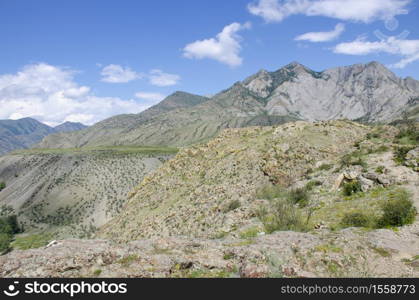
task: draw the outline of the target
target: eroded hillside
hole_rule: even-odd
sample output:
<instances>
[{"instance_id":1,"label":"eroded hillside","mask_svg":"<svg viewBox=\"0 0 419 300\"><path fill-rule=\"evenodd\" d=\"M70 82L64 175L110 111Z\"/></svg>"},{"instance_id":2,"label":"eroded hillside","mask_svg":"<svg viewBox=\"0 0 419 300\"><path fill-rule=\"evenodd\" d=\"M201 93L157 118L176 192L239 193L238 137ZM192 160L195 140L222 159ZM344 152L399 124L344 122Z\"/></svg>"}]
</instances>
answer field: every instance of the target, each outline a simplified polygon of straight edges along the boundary
<instances>
[{"instance_id":1,"label":"eroded hillside","mask_svg":"<svg viewBox=\"0 0 419 300\"><path fill-rule=\"evenodd\" d=\"M384 146L385 141L368 144L367 136L371 135L372 128L348 121L332 121L316 123L300 122L291 123L276 127L261 127L226 130L216 138L207 143L182 150L175 158L169 161L156 172L146 177L141 184L131 193L130 198L120 215L104 226L99 236L118 240L127 241L147 237L187 236L212 238L232 233L238 235L237 230L255 223L262 231L266 231L256 217L256 211L262 206L266 205L266 197L262 190L269 184L287 189L297 188L305 185L312 181L311 201L307 207L317 208L312 212L307 208L302 208L302 214L311 216L309 220L326 221L339 217L335 214L325 214L325 220L318 216L340 205L343 197L339 189L344 179L336 186L335 180L350 173L355 179L363 174L362 183L372 188L383 186L374 183L378 179L365 174L376 170L361 167L363 156L368 157L382 146L391 155L391 146ZM389 144L397 132L396 128L388 127L384 132L394 132L386 139ZM364 140L368 145L365 151L357 149ZM413 170L403 167L412 176L418 176ZM396 183L391 179L387 178L381 181ZM358 201L368 206L373 202Z\"/></svg>"},{"instance_id":2,"label":"eroded hillside","mask_svg":"<svg viewBox=\"0 0 419 300\"><path fill-rule=\"evenodd\" d=\"M108 240L63 240L51 242L48 246L24 251L16 250L0 257L0 275L6 277L30 276L77 277L339 277L419 277L419 224L415 207L419 209L419 153L417 128L399 129L389 126L370 127L347 121L332 121L315 123L301 122L274 127L261 127L227 130L209 142L183 150L153 173L145 177L141 184L135 188L118 216L101 228L99 236Z\"/></svg>"},{"instance_id":3,"label":"eroded hillside","mask_svg":"<svg viewBox=\"0 0 419 300\"><path fill-rule=\"evenodd\" d=\"M153 171L174 154L175 149L143 148L126 148L117 148L87 149L82 151L77 149L43 150L36 150L21 151L0 157L0 181L6 183L6 188L0 192L0 206L2 214L16 213L26 231L55 231L57 236L89 236L99 227L116 215L126 201L128 192L140 182L145 175Z\"/></svg>"}]
</instances>

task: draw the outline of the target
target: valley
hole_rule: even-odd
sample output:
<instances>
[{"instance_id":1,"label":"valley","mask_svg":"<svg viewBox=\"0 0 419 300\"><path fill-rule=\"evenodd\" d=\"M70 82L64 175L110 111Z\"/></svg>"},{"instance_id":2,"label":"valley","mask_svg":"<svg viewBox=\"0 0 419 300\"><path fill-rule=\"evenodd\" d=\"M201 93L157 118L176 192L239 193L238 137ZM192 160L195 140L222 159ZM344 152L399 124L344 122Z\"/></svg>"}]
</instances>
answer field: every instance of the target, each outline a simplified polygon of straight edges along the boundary
<instances>
[{"instance_id":1,"label":"valley","mask_svg":"<svg viewBox=\"0 0 419 300\"><path fill-rule=\"evenodd\" d=\"M20 150L4 156L0 157L0 181L5 182L6 187L1 193L1 214L13 212L17 215L26 232L54 232L55 236L68 237L91 237L97 227L102 225L118 213L122 208L128 193L147 174L151 172L176 153L177 149L161 148L110 147L106 148L81 149L50 149Z\"/></svg>"}]
</instances>

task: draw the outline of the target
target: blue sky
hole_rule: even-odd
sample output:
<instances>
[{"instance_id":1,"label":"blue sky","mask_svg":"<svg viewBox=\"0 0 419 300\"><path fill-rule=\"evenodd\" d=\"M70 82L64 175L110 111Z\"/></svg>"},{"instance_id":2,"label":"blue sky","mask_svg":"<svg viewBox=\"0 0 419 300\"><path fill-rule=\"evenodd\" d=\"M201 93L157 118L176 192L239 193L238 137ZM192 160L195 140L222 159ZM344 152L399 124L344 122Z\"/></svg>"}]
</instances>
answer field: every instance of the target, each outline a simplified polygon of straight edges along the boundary
<instances>
[{"instance_id":1,"label":"blue sky","mask_svg":"<svg viewBox=\"0 0 419 300\"><path fill-rule=\"evenodd\" d=\"M417 0L236 0L232 1L218 0L204 1L190 0L120 1L76 0L68 1L46 0L31 1L21 0L1 0L0 5L0 33L2 40L0 51L0 118L17 118L30 116L52 125L67 121L80 121L90 124L112 115L122 113L137 113L175 91L181 90L204 95L215 93L262 69L275 70L292 61L297 61L317 71L333 67L377 60L389 66L399 76L411 76L419 80L419 9Z\"/></svg>"}]
</instances>

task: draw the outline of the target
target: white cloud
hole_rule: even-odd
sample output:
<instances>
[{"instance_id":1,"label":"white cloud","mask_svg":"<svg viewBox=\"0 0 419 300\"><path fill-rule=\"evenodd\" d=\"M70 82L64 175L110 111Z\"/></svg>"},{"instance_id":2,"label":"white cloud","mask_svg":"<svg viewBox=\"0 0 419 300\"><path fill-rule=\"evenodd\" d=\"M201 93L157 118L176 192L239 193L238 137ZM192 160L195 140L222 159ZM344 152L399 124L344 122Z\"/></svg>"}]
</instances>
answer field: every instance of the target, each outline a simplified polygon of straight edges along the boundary
<instances>
[{"instance_id":1,"label":"white cloud","mask_svg":"<svg viewBox=\"0 0 419 300\"><path fill-rule=\"evenodd\" d=\"M142 75L132 70L128 67L123 67L119 65L113 64L109 64L111 65L108 65L103 68L101 73L102 77L101 81L111 83L124 83L132 81L138 79L142 77Z\"/></svg>"},{"instance_id":2,"label":"white cloud","mask_svg":"<svg viewBox=\"0 0 419 300\"><path fill-rule=\"evenodd\" d=\"M66 68L61 68L43 63L39 63L26 66L21 70L15 74L10 74L0 75L0 119L31 117L35 118L42 122L54 126L67 121L81 122L85 124L89 125L116 114L129 113L138 113L150 106L133 100L124 100L119 98L109 97L98 97L92 94L89 87L78 85L74 80L74 72Z\"/></svg>"},{"instance_id":3,"label":"white cloud","mask_svg":"<svg viewBox=\"0 0 419 300\"><path fill-rule=\"evenodd\" d=\"M160 101L167 97L166 96L160 93L146 92L139 92L135 94L136 98L141 99L148 101L158 102L159 101Z\"/></svg>"},{"instance_id":4,"label":"white cloud","mask_svg":"<svg viewBox=\"0 0 419 300\"><path fill-rule=\"evenodd\" d=\"M213 59L230 66L238 66L242 64L242 59L239 55L241 48L240 42L242 38L236 33L244 29L249 29L251 25L248 23L243 24L237 23L233 23L223 28L222 33L220 33L214 38L196 41L185 46L184 51L184 56L188 58L202 59L206 58Z\"/></svg>"},{"instance_id":5,"label":"white cloud","mask_svg":"<svg viewBox=\"0 0 419 300\"><path fill-rule=\"evenodd\" d=\"M290 16L300 14L308 16L323 16L348 21L369 23L376 20L387 20L399 15L408 13L407 5L413 0L285 0L281 1L277 0L259 0L248 5L248 9L251 14L262 17L267 22L280 22Z\"/></svg>"},{"instance_id":6,"label":"white cloud","mask_svg":"<svg viewBox=\"0 0 419 300\"><path fill-rule=\"evenodd\" d=\"M331 41L336 39L343 33L345 29L345 25L341 23L340 23L336 25L334 30L326 32L312 32L306 33L296 37L295 40L298 41L322 42L324 42Z\"/></svg>"},{"instance_id":7,"label":"white cloud","mask_svg":"<svg viewBox=\"0 0 419 300\"><path fill-rule=\"evenodd\" d=\"M150 71L149 79L151 84L157 86L163 87L176 85L180 80L181 79L179 75L166 73L161 70L157 69L155 69Z\"/></svg>"},{"instance_id":8,"label":"white cloud","mask_svg":"<svg viewBox=\"0 0 419 300\"><path fill-rule=\"evenodd\" d=\"M419 60L419 40L398 39L394 37L390 37L384 40L378 41L367 41L365 37L360 37L355 40L351 42L341 43L335 46L333 50L334 52L339 54L356 55L365 55L377 53L384 53L396 55L403 57L399 62L392 65L394 67L399 68L403 68L407 65L415 61Z\"/></svg>"}]
</instances>

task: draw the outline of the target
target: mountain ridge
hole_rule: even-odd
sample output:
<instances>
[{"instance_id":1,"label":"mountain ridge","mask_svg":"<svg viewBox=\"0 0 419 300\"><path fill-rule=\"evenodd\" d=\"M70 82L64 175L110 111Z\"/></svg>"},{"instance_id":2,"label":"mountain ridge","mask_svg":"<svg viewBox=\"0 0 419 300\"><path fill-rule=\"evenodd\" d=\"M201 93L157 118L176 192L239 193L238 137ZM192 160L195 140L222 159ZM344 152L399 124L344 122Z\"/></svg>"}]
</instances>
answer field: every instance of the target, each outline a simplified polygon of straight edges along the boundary
<instances>
[{"instance_id":1,"label":"mountain ridge","mask_svg":"<svg viewBox=\"0 0 419 300\"><path fill-rule=\"evenodd\" d=\"M46 136L53 133L66 132L86 128L86 126L80 123L66 122L55 127L52 127L42 123L32 118L23 118L16 120L0 120L0 155L17 149L25 149L39 142Z\"/></svg>"},{"instance_id":2,"label":"mountain ridge","mask_svg":"<svg viewBox=\"0 0 419 300\"><path fill-rule=\"evenodd\" d=\"M413 118L417 118L417 110L419 95L419 82L411 78L399 78L384 66L377 62L332 68L319 72L313 70L297 62L293 62L273 72L262 70L255 74L208 98L181 92L173 94L155 106L140 114L118 116L105 120L86 130L70 134L49 136L36 146L45 148L54 147L60 148L71 147L119 145L155 146L185 146L210 139L223 129L232 127L237 128L258 125L273 125L295 120L316 121L339 119L363 120L370 123L378 122L389 123L401 118L404 112L413 112ZM177 105L186 95L195 100L183 105ZM101 124L108 124L107 131L101 131ZM168 106L168 98L176 103Z\"/></svg>"}]
</instances>

